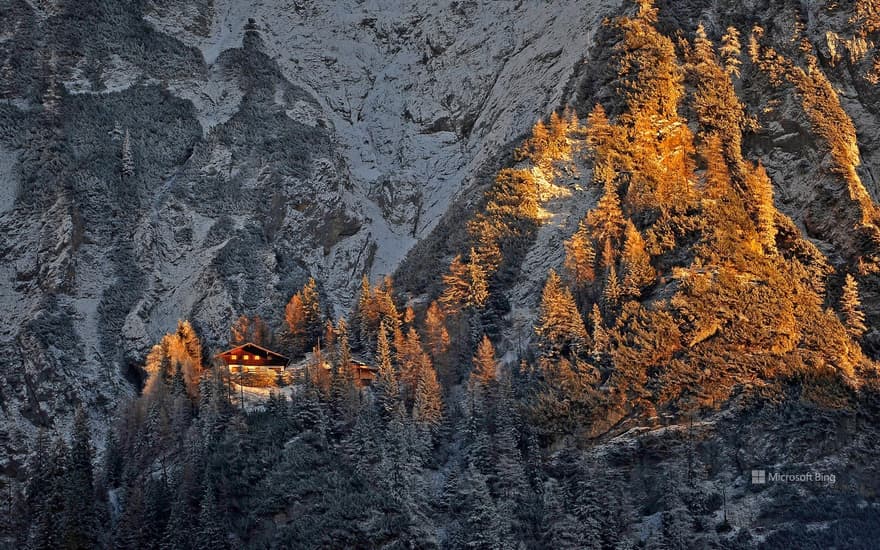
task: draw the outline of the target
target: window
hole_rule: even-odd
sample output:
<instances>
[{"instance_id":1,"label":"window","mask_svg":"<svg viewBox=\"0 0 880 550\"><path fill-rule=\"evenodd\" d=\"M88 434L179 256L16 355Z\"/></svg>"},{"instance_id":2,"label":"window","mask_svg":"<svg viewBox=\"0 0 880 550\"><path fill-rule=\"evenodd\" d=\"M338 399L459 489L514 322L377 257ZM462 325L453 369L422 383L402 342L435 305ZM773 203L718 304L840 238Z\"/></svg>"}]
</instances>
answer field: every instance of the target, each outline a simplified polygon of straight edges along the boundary
<instances>
[{"instance_id":1,"label":"window","mask_svg":"<svg viewBox=\"0 0 880 550\"><path fill-rule=\"evenodd\" d=\"M232 360L236 360L238 359L238 355L237 354L233 354L230 356Z\"/></svg>"},{"instance_id":2,"label":"window","mask_svg":"<svg viewBox=\"0 0 880 550\"><path fill-rule=\"evenodd\" d=\"M254 355L253 358L255 360L259 360L260 358L260 356L258 355Z\"/></svg>"},{"instance_id":3,"label":"window","mask_svg":"<svg viewBox=\"0 0 880 550\"><path fill-rule=\"evenodd\" d=\"M244 360L249 360L250 358L250 356L246 354L243 357Z\"/></svg>"}]
</instances>

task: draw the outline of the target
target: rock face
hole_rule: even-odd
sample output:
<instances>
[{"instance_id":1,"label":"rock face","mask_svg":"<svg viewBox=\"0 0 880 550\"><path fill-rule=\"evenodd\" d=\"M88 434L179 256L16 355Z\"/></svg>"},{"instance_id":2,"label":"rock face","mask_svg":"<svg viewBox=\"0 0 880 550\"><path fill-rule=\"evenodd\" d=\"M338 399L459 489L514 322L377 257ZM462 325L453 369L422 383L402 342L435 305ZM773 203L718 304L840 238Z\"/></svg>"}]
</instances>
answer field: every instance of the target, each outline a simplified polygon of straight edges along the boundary
<instances>
[{"instance_id":1,"label":"rock face","mask_svg":"<svg viewBox=\"0 0 880 550\"><path fill-rule=\"evenodd\" d=\"M120 397L132 393L145 352L181 318L190 318L210 347L225 343L230 322L240 314L259 314L277 327L285 301L312 275L318 280L323 297L339 314L349 309L363 272L377 278L394 270L413 245L431 232L456 198L470 202L476 175L529 129L533 122L564 103L602 17L617 7L617 1L531 3L419 2L260 2L252 6L230 0L37 2L11 0L3 6L0 81L0 294L5 314L0 327L0 352L6 358L0 379L0 441L9 473L21 462L26 442L41 425L65 424L75 405L85 402L96 421L108 417Z\"/></svg>"},{"instance_id":2,"label":"rock face","mask_svg":"<svg viewBox=\"0 0 880 550\"><path fill-rule=\"evenodd\" d=\"M190 318L210 348L224 344L231 321L240 314L258 314L278 326L285 301L312 275L338 315L351 306L362 273L377 278L406 264L409 290L422 291L424 277L438 277L462 237L464 213L478 201L485 179L538 118L571 101L584 112L610 96L606 63L614 47L602 33L601 19L620 11L618 0L512 2L339 0L315 1L155 0L146 2L101 0L39 2L4 0L0 25L0 253L0 353L5 358L0 373L0 442L7 471L14 471L29 436L52 419L62 424L77 403L86 403L96 418L105 418L121 397L136 390L132 381L148 348L180 318ZM878 92L873 49L860 50L855 9L830 2L693 2L659 2L662 26L691 32L701 20L715 41L730 24L747 33L764 20L766 43L788 53L793 28L817 47L823 68L859 141L848 143L855 178L842 178L832 165L832 155L793 84L774 86L754 74L742 80L738 91L763 129L746 141L746 157L764 162L774 182L777 204L837 265L850 270L866 255L859 240L836 220L869 220L862 195L878 198ZM525 277L512 291L519 329L528 330L538 282L528 279L528 266L561 262L561 244L595 195L590 191L551 203L559 223L545 230L526 256ZM875 274L862 282L864 306L875 318L880 312Z\"/></svg>"}]
</instances>

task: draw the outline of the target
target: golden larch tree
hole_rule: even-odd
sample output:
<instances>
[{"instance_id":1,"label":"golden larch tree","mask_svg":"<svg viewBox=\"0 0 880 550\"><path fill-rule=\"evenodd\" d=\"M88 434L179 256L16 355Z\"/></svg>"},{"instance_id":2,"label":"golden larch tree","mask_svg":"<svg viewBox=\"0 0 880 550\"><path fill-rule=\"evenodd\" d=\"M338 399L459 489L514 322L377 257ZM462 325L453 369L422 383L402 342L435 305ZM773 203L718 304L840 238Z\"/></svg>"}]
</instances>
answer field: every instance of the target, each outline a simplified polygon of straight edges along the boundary
<instances>
[{"instance_id":1,"label":"golden larch tree","mask_svg":"<svg viewBox=\"0 0 880 550\"><path fill-rule=\"evenodd\" d=\"M841 298L841 311L845 327L852 337L856 339L860 339L867 329L865 322L865 316L861 308L861 302L859 294L858 283L850 273L846 275Z\"/></svg>"},{"instance_id":2,"label":"golden larch tree","mask_svg":"<svg viewBox=\"0 0 880 550\"><path fill-rule=\"evenodd\" d=\"M480 264L477 253L472 247L469 262L463 261L460 255L454 258L449 269L449 273L443 276L445 289L439 300L451 311L456 312L463 308L483 308L489 296L488 284L485 271Z\"/></svg>"},{"instance_id":3,"label":"golden larch tree","mask_svg":"<svg viewBox=\"0 0 880 550\"><path fill-rule=\"evenodd\" d=\"M554 270L550 270L543 291L538 320L535 330L540 340L539 345L545 355L553 355L558 354L576 356L579 352L588 348L589 344L589 337L571 292L563 283Z\"/></svg>"},{"instance_id":4,"label":"golden larch tree","mask_svg":"<svg viewBox=\"0 0 880 550\"><path fill-rule=\"evenodd\" d=\"M586 285L592 283L595 279L595 270L596 254L594 250L589 228L585 220L581 220L577 230L565 244L565 257L564 266L566 271L576 285Z\"/></svg>"},{"instance_id":5,"label":"golden larch tree","mask_svg":"<svg viewBox=\"0 0 880 550\"><path fill-rule=\"evenodd\" d=\"M730 77L739 77L741 74L741 52L740 33L734 26L729 26L722 37L722 41L720 49L720 54L724 64L725 70Z\"/></svg>"},{"instance_id":6,"label":"golden larch tree","mask_svg":"<svg viewBox=\"0 0 880 550\"><path fill-rule=\"evenodd\" d=\"M636 297L640 296L642 289L652 284L656 277L656 272L650 263L651 257L646 251L645 243L639 231L631 221L627 220L625 232L625 242L624 249L621 259L621 267L623 271L623 292L628 295Z\"/></svg>"},{"instance_id":7,"label":"golden larch tree","mask_svg":"<svg viewBox=\"0 0 880 550\"><path fill-rule=\"evenodd\" d=\"M450 342L449 334L446 325L446 318L442 309L436 301L432 301L426 311L424 325L424 329L425 339L432 358L436 361L446 353L449 348Z\"/></svg>"},{"instance_id":8,"label":"golden larch tree","mask_svg":"<svg viewBox=\"0 0 880 550\"><path fill-rule=\"evenodd\" d=\"M442 420L442 402L441 389L436 372L432 366L428 364L419 370L412 411L413 419L419 427L433 432L439 428Z\"/></svg>"},{"instance_id":9,"label":"golden larch tree","mask_svg":"<svg viewBox=\"0 0 880 550\"><path fill-rule=\"evenodd\" d=\"M587 214L586 221L595 242L604 243L608 238L617 243L622 234L625 223L616 184L610 181L605 181L604 192L596 207Z\"/></svg>"},{"instance_id":10,"label":"golden larch tree","mask_svg":"<svg viewBox=\"0 0 880 550\"><path fill-rule=\"evenodd\" d=\"M618 305L623 295L623 290L617 275L616 269L614 265L611 265L608 270L602 295L603 302L606 309L606 313Z\"/></svg>"},{"instance_id":11,"label":"golden larch tree","mask_svg":"<svg viewBox=\"0 0 880 550\"><path fill-rule=\"evenodd\" d=\"M470 385L478 384L485 387L495 380L497 359L496 361L495 349L487 335L484 335L478 346L472 362L473 366L469 380Z\"/></svg>"},{"instance_id":12,"label":"golden larch tree","mask_svg":"<svg viewBox=\"0 0 880 550\"><path fill-rule=\"evenodd\" d=\"M601 314L598 304L594 303L592 309L590 317L593 331L592 336L593 343L591 353L594 360L600 362L608 355L610 348L610 338L607 330L604 324L604 320Z\"/></svg>"}]
</instances>

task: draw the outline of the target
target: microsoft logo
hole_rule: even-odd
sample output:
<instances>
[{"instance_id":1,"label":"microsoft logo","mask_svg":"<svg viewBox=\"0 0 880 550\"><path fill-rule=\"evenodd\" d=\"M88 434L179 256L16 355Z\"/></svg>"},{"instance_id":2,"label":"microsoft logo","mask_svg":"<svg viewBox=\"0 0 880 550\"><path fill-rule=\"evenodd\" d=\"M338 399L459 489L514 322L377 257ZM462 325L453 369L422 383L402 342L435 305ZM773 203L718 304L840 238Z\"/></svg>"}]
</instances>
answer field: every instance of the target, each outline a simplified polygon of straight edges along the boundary
<instances>
[{"instance_id":1,"label":"microsoft logo","mask_svg":"<svg viewBox=\"0 0 880 550\"><path fill-rule=\"evenodd\" d=\"M751 484L766 484L766 474L765 470L751 470Z\"/></svg>"}]
</instances>

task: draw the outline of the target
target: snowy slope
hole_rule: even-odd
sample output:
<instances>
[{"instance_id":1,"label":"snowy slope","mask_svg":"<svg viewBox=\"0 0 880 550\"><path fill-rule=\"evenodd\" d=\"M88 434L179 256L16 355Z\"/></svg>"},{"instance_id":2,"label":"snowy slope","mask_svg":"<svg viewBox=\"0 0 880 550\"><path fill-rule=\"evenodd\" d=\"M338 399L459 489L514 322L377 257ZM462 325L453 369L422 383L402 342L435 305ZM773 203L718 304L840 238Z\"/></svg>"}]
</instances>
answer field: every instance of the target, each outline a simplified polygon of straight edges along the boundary
<instances>
[{"instance_id":1,"label":"snowy slope","mask_svg":"<svg viewBox=\"0 0 880 550\"><path fill-rule=\"evenodd\" d=\"M10 358L0 380L0 404L9 420L0 425L10 467L21 460L24 442L52 418L63 426L77 403L86 403L96 424L104 421L121 396L135 391L130 383L149 348L181 318L191 318L210 349L224 344L231 321L240 314L259 314L278 327L286 299L312 275L337 314L343 314L353 302L363 272L376 279L395 270L410 249L429 234L457 198L475 199L475 174L524 135L535 121L570 100L570 83L583 63L601 19L617 9L618 1L485 2L315 1L153 0L140 15L112 2L73 25L61 11L40 3L15 2L0 25L4 47L15 54L20 70L0 107L21 140L0 142L0 253L11 261L0 263L0 297L6 313L0 329L0 352ZM127 180L120 175L121 129L130 132L136 174ZM44 174L45 158L60 158L63 163ZM543 236L529 261L543 262ZM52 130L59 126L67 140L54 145ZM40 118L44 107L64 116ZM57 102L46 93L55 85L61 93ZM581 206L559 203L560 212Z\"/></svg>"},{"instance_id":2,"label":"snowy slope","mask_svg":"<svg viewBox=\"0 0 880 550\"><path fill-rule=\"evenodd\" d=\"M392 272L412 245L433 229L456 195L468 187L468 179L487 158L525 132L533 122L564 102L564 87L586 53L599 22L619 2L493 2L480 5L457 2L418 3L376 1L302 2L257 2L250 5L228 0L213 3L211 28L205 33L190 32L186 11L165 10L147 16L155 27L200 49L208 66L214 64L223 50L240 46L248 19L252 17L271 55L280 65L286 78L315 97L345 161L352 189L351 201L367 221L359 233L339 243L326 261L314 265L336 305L346 307L352 302L351 265L339 270L336 262L348 263L375 242L377 248L367 269L375 278Z\"/></svg>"}]
</instances>

